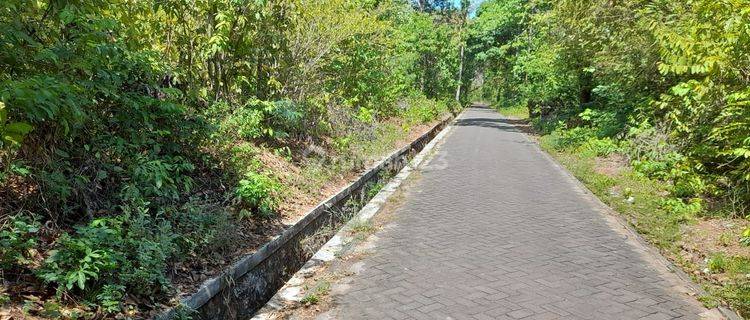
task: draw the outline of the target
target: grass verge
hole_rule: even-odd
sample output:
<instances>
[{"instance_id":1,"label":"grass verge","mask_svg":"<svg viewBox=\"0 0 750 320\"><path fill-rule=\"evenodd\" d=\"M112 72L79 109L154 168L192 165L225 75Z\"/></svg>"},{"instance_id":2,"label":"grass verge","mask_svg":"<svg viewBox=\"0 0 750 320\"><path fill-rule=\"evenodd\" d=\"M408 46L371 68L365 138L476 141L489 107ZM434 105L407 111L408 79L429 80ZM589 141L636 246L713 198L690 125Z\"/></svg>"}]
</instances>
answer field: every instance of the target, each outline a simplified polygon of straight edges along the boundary
<instances>
[{"instance_id":1,"label":"grass verge","mask_svg":"<svg viewBox=\"0 0 750 320\"><path fill-rule=\"evenodd\" d=\"M620 214L648 241L657 248L669 259L678 265L706 290L707 294L698 298L707 307L715 307L720 304L729 306L746 319L750 314L750 259L742 252L730 249L735 239L728 240L723 237L717 237L718 244L714 246L708 241L695 241L696 234L700 234L702 222L717 220L711 213L704 213L699 216L684 215L669 209L668 202L670 198L669 185L663 181L650 179L635 171L624 159L612 155L604 157L574 149L566 150L555 149L551 136L543 136L539 138L540 146L566 168L602 201ZM719 224L730 224L735 222L725 219Z\"/></svg>"},{"instance_id":2,"label":"grass verge","mask_svg":"<svg viewBox=\"0 0 750 320\"><path fill-rule=\"evenodd\" d=\"M503 115L511 118L520 119L525 119L529 118L529 111L527 107L518 105L520 106L501 107L497 107L498 112Z\"/></svg>"},{"instance_id":3,"label":"grass verge","mask_svg":"<svg viewBox=\"0 0 750 320\"><path fill-rule=\"evenodd\" d=\"M623 216L631 226L666 257L681 268L708 293L697 298L707 307L711 308L721 305L728 306L744 318L750 317L750 247L746 237L739 235L750 226L748 219L726 217L724 213L707 210L689 210L690 204L685 205L671 194L674 188L673 182L649 177L632 167L626 157L617 153L616 144L596 139L566 146L560 143L560 132L539 136L532 128L530 132L537 138L542 149L552 156L569 171L603 202ZM528 109L520 107L496 108L503 115L522 120L529 120ZM610 150L610 145L616 147Z\"/></svg>"}]
</instances>

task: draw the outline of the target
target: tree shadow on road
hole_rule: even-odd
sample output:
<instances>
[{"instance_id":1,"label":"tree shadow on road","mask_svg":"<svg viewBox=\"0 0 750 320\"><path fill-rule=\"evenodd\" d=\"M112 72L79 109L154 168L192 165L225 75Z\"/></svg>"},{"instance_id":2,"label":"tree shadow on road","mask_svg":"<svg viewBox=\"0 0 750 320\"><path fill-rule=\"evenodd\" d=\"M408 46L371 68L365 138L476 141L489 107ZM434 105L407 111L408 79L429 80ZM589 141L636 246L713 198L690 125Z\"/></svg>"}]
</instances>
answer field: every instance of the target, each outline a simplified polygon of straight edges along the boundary
<instances>
[{"instance_id":1,"label":"tree shadow on road","mask_svg":"<svg viewBox=\"0 0 750 320\"><path fill-rule=\"evenodd\" d=\"M458 119L454 125L459 126L472 126L497 129L502 131L511 132L524 132L518 127L519 123L518 120L495 118L466 118L464 119Z\"/></svg>"}]
</instances>

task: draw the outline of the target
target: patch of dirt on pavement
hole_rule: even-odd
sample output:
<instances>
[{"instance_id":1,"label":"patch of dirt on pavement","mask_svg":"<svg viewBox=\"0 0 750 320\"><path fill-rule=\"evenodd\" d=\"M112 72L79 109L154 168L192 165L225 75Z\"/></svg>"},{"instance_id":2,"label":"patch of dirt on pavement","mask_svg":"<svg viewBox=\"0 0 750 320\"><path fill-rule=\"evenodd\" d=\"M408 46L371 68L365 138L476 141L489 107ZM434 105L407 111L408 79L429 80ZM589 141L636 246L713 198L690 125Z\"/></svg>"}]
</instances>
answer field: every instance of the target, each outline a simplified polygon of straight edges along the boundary
<instances>
[{"instance_id":1,"label":"patch of dirt on pavement","mask_svg":"<svg viewBox=\"0 0 750 320\"><path fill-rule=\"evenodd\" d=\"M627 158L623 155L615 153L613 153L605 157L597 157L595 160L595 165L594 169L597 173L605 175L611 177L616 177L621 173L622 169L628 166Z\"/></svg>"}]
</instances>

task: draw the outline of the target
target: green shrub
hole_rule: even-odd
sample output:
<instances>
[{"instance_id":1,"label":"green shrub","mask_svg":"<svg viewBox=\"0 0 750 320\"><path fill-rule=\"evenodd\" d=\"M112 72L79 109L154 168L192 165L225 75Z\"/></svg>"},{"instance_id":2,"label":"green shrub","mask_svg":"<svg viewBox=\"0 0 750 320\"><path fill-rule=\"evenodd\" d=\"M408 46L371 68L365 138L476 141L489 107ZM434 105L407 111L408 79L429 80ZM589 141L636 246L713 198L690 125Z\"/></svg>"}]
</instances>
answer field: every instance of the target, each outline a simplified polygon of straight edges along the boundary
<instances>
[{"instance_id":1,"label":"green shrub","mask_svg":"<svg viewBox=\"0 0 750 320\"><path fill-rule=\"evenodd\" d=\"M264 115L262 111L248 108L240 108L229 116L227 118L223 124L225 131L234 131L239 138L249 140L261 138L269 133L262 126Z\"/></svg>"},{"instance_id":2,"label":"green shrub","mask_svg":"<svg viewBox=\"0 0 750 320\"><path fill-rule=\"evenodd\" d=\"M174 240L179 255L188 257L203 256L201 257L220 256L226 249L228 244L234 239L235 235L236 225L231 216L223 209L218 210L210 204L206 205L196 202L189 202L180 208L164 212L164 215L169 216L172 223L172 229L176 236Z\"/></svg>"},{"instance_id":3,"label":"green shrub","mask_svg":"<svg viewBox=\"0 0 750 320\"><path fill-rule=\"evenodd\" d=\"M245 207L248 207L262 217L268 217L273 215L276 209L278 201L276 197L280 189L279 183L272 178L264 174L249 172L244 177L244 179L240 180L234 192L242 202Z\"/></svg>"},{"instance_id":4,"label":"green shrub","mask_svg":"<svg viewBox=\"0 0 750 320\"><path fill-rule=\"evenodd\" d=\"M549 134L548 140L551 146L556 150L577 149L591 156L605 156L621 150L617 141L611 137L622 129L622 123L616 119L616 113L586 109L577 116L585 123L568 129L566 122L559 120Z\"/></svg>"},{"instance_id":5,"label":"green shrub","mask_svg":"<svg viewBox=\"0 0 750 320\"><path fill-rule=\"evenodd\" d=\"M442 114L450 110L449 109L448 104L444 101L437 101L425 98L424 96L416 96L406 100L406 108L404 112L404 117L409 123L416 124L425 124L434 121Z\"/></svg>"},{"instance_id":6,"label":"green shrub","mask_svg":"<svg viewBox=\"0 0 750 320\"><path fill-rule=\"evenodd\" d=\"M75 289L84 290L88 287L96 286L95 282L108 275L111 271L116 270L124 258L121 253L113 250L113 246L121 242L122 238L121 222L113 219L97 219L86 226L78 227L75 236L64 234L58 239L58 245L56 249L50 252L50 256L46 260L43 267L39 272L40 277L47 282L57 284L59 292Z\"/></svg>"},{"instance_id":7,"label":"green shrub","mask_svg":"<svg viewBox=\"0 0 750 320\"><path fill-rule=\"evenodd\" d=\"M587 154L591 154L593 156L606 156L616 152L620 151L620 148L616 141L610 138L588 138L579 148L583 153Z\"/></svg>"},{"instance_id":8,"label":"green shrub","mask_svg":"<svg viewBox=\"0 0 750 320\"><path fill-rule=\"evenodd\" d=\"M191 237L189 231L179 236L175 231L171 223L166 220L149 216L146 208L138 206L124 208L125 214L117 217L96 219L87 225L78 226L73 234L64 233L57 241L55 248L49 252L49 256L36 274L47 283L55 284L59 292L71 292L80 294L90 301L99 303L111 312L116 312L125 291L135 294L157 298L169 292L171 285L166 275L168 262L178 256L180 252L187 253L179 247L180 239L194 241L202 235Z\"/></svg>"},{"instance_id":9,"label":"green shrub","mask_svg":"<svg viewBox=\"0 0 750 320\"><path fill-rule=\"evenodd\" d=\"M674 217L681 221L687 221L694 218L702 212L703 212L703 200L699 198L690 198L687 202L681 199L671 198L667 198L662 201L660 206Z\"/></svg>"},{"instance_id":10,"label":"green shrub","mask_svg":"<svg viewBox=\"0 0 750 320\"><path fill-rule=\"evenodd\" d=\"M17 149L21 144L25 138L34 128L29 124L24 122L9 122L8 115L8 111L4 103L0 100L0 164L4 166L8 166L8 157L12 151L12 149Z\"/></svg>"},{"instance_id":11,"label":"green shrub","mask_svg":"<svg viewBox=\"0 0 750 320\"><path fill-rule=\"evenodd\" d=\"M127 212L121 218L127 221L118 245L111 246L114 252L119 252L124 259L120 263L120 267L114 275L113 283L125 286L129 292L139 295L157 297L162 296L170 290L171 284L166 274L167 270L167 263L171 260L179 260L177 256L182 256L178 249L178 239L180 235L175 233L173 223L165 219L160 214L148 215L146 209L142 208L135 212Z\"/></svg>"},{"instance_id":12,"label":"green shrub","mask_svg":"<svg viewBox=\"0 0 750 320\"><path fill-rule=\"evenodd\" d=\"M588 141L596 138L595 130L589 127L575 127L571 129L565 129L564 125L561 122L556 129L549 135L548 140L551 146L556 150L563 150L571 148L576 148Z\"/></svg>"},{"instance_id":13,"label":"green shrub","mask_svg":"<svg viewBox=\"0 0 750 320\"><path fill-rule=\"evenodd\" d=\"M688 173L676 178L674 182L674 186L672 190L672 194L677 197L684 198L695 197L700 196L707 192L709 188L703 177L697 174L693 173Z\"/></svg>"},{"instance_id":14,"label":"green shrub","mask_svg":"<svg viewBox=\"0 0 750 320\"><path fill-rule=\"evenodd\" d=\"M121 198L127 201L136 200L143 198L148 199L152 199L156 198L161 199L178 200L182 194L188 193L194 185L193 180L188 174L195 169L194 165L183 157L177 156L164 156L154 159L150 159L144 156L138 156L132 165L130 175L131 181L122 188Z\"/></svg>"},{"instance_id":15,"label":"green shrub","mask_svg":"<svg viewBox=\"0 0 750 320\"><path fill-rule=\"evenodd\" d=\"M682 155L674 152L662 156L661 159L651 159L645 158L640 160L636 159L630 163L637 172L648 177L665 181L672 180L677 175L681 175L683 170L676 170L681 167L686 158Z\"/></svg>"},{"instance_id":16,"label":"green shrub","mask_svg":"<svg viewBox=\"0 0 750 320\"><path fill-rule=\"evenodd\" d=\"M375 111L364 107L360 107L357 112L355 116L356 119L361 122L364 123L370 124L374 122L375 118Z\"/></svg>"},{"instance_id":17,"label":"green shrub","mask_svg":"<svg viewBox=\"0 0 750 320\"><path fill-rule=\"evenodd\" d=\"M293 134L306 132L307 128L303 127L303 121L305 118L306 114L304 110L304 106L290 100L280 100L269 103L265 103L255 102L257 106L263 106L263 109L267 116L266 117L267 120L266 125L274 130L271 136L278 139L287 137Z\"/></svg>"},{"instance_id":18,"label":"green shrub","mask_svg":"<svg viewBox=\"0 0 750 320\"><path fill-rule=\"evenodd\" d=\"M223 140L232 137L248 141L260 139L282 139L287 137L292 133L302 132L303 128L301 127L304 116L301 106L288 100L270 101L255 99L249 99L244 105L234 106L226 101L220 101L213 104L205 114L219 123L218 139Z\"/></svg>"},{"instance_id":19,"label":"green shrub","mask_svg":"<svg viewBox=\"0 0 750 320\"><path fill-rule=\"evenodd\" d=\"M529 119L529 111L526 105L516 105L498 104L494 106L500 114L514 118L521 119Z\"/></svg>"},{"instance_id":20,"label":"green shrub","mask_svg":"<svg viewBox=\"0 0 750 320\"><path fill-rule=\"evenodd\" d=\"M0 231L0 267L4 270L11 270L19 267L23 268L30 263L29 250L35 247L38 242L37 234L41 225L36 221L25 217L17 216L13 216L6 222L9 226Z\"/></svg>"},{"instance_id":21,"label":"green shrub","mask_svg":"<svg viewBox=\"0 0 750 320\"><path fill-rule=\"evenodd\" d=\"M104 285L100 291L96 296L96 302L101 306L104 311L108 313L113 313L121 311L121 303L125 293L125 287L121 285Z\"/></svg>"},{"instance_id":22,"label":"green shrub","mask_svg":"<svg viewBox=\"0 0 750 320\"><path fill-rule=\"evenodd\" d=\"M578 115L580 119L596 130L596 136L600 138L608 137L612 137L619 133L623 130L625 122L618 118L617 113L611 111L590 109L588 108Z\"/></svg>"},{"instance_id":23,"label":"green shrub","mask_svg":"<svg viewBox=\"0 0 750 320\"><path fill-rule=\"evenodd\" d=\"M336 137L332 140L332 144L335 149L338 153L343 153L348 150L349 150L351 146L354 139L353 135L344 135L346 136Z\"/></svg>"},{"instance_id":24,"label":"green shrub","mask_svg":"<svg viewBox=\"0 0 750 320\"><path fill-rule=\"evenodd\" d=\"M717 254L709 258L707 262L707 268L710 273L722 273L726 271L727 269L727 264L728 264L724 255L722 254Z\"/></svg>"}]
</instances>

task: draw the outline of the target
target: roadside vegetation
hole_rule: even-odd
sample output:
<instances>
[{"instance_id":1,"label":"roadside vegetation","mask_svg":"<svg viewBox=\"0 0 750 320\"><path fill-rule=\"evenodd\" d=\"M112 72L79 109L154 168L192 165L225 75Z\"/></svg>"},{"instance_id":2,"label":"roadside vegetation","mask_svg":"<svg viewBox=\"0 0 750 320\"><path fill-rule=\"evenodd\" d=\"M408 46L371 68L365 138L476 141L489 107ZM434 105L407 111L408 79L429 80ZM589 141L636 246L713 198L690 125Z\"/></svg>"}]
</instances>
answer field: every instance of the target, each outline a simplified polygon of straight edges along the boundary
<instances>
[{"instance_id":1,"label":"roadside vegetation","mask_svg":"<svg viewBox=\"0 0 750 320\"><path fill-rule=\"evenodd\" d=\"M603 200L626 217L639 232L704 285L710 295L700 298L708 305L727 304L744 317L750 317L750 227L750 71L750 3L739 0L642 1L566 0L488 0L481 5L471 26L468 47L472 69L481 81L473 94L477 100L490 101L504 114L519 117L527 116L541 136L540 143Z\"/></svg>"},{"instance_id":2,"label":"roadside vegetation","mask_svg":"<svg viewBox=\"0 0 750 320\"><path fill-rule=\"evenodd\" d=\"M0 2L0 278L0 318L144 318L175 302L174 296L193 287L242 254L250 252L285 228L283 224L326 196L368 164L459 108L470 77L462 73L467 3L456 9L452 2L391 0L251 1L206 0L192 1L37 1L9 0Z\"/></svg>"},{"instance_id":3,"label":"roadside vegetation","mask_svg":"<svg viewBox=\"0 0 750 320\"><path fill-rule=\"evenodd\" d=\"M503 115L515 119L524 120L529 118L529 109L524 106L517 105L507 106L499 106L495 105L496 109Z\"/></svg>"}]
</instances>

